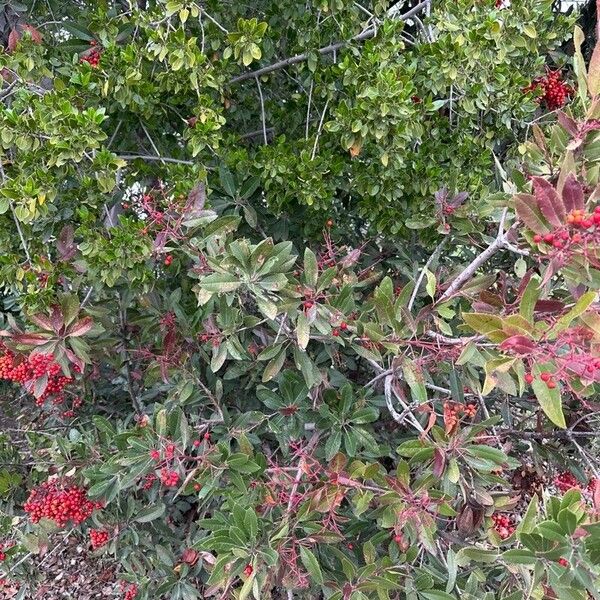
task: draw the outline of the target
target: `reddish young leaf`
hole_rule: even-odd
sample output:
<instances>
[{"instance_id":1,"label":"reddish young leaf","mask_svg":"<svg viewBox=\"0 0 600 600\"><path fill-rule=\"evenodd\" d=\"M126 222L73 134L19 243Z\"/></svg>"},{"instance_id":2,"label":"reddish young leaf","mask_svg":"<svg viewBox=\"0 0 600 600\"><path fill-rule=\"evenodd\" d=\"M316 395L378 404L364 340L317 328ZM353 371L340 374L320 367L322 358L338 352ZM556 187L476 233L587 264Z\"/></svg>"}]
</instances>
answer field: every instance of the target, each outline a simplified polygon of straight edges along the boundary
<instances>
[{"instance_id":1,"label":"reddish young leaf","mask_svg":"<svg viewBox=\"0 0 600 600\"><path fill-rule=\"evenodd\" d=\"M26 333L13 336L14 341L20 344L34 346L39 346L43 345L49 341L49 337L43 334L28 334Z\"/></svg>"},{"instance_id":2,"label":"reddish young leaf","mask_svg":"<svg viewBox=\"0 0 600 600\"><path fill-rule=\"evenodd\" d=\"M571 212L574 210L582 210L585 208L583 188L573 173L570 173L567 177L565 181L562 193L563 202L567 212Z\"/></svg>"},{"instance_id":3,"label":"reddish young leaf","mask_svg":"<svg viewBox=\"0 0 600 600\"><path fill-rule=\"evenodd\" d=\"M42 329L48 331L52 331L53 329L52 323L49 317L45 315L42 314L32 315L28 319Z\"/></svg>"},{"instance_id":4,"label":"reddish young leaf","mask_svg":"<svg viewBox=\"0 0 600 600\"><path fill-rule=\"evenodd\" d=\"M440 478L443 474L445 467L446 461L446 457L444 451L439 448L434 449L433 470L433 476Z\"/></svg>"},{"instance_id":5,"label":"reddish young leaf","mask_svg":"<svg viewBox=\"0 0 600 600\"><path fill-rule=\"evenodd\" d=\"M42 36L41 34L36 28L29 24L25 24L21 27L23 31L28 31L31 36L33 42L37 44L41 44L42 42Z\"/></svg>"},{"instance_id":6,"label":"reddish young leaf","mask_svg":"<svg viewBox=\"0 0 600 600\"><path fill-rule=\"evenodd\" d=\"M535 350L536 346L535 342L523 335L513 335L502 342L499 347L502 351L506 351L521 355L531 354Z\"/></svg>"},{"instance_id":7,"label":"reddish young leaf","mask_svg":"<svg viewBox=\"0 0 600 600\"><path fill-rule=\"evenodd\" d=\"M532 177L535 196L537 204L541 212L553 227L561 227L565 222L567 213L561 197L558 194L554 187L547 181L540 177Z\"/></svg>"},{"instance_id":8,"label":"reddish young leaf","mask_svg":"<svg viewBox=\"0 0 600 600\"><path fill-rule=\"evenodd\" d=\"M578 126L576 121L561 111L559 111L558 116L558 120L561 126L569 133L571 137L575 137L578 132Z\"/></svg>"},{"instance_id":9,"label":"reddish young leaf","mask_svg":"<svg viewBox=\"0 0 600 600\"><path fill-rule=\"evenodd\" d=\"M92 318L88 316L76 322L69 327L67 331L67 335L71 337L79 337L84 335L91 330L93 326L93 322Z\"/></svg>"},{"instance_id":10,"label":"reddish young leaf","mask_svg":"<svg viewBox=\"0 0 600 600\"><path fill-rule=\"evenodd\" d=\"M532 231L537 234L542 234L549 233L551 230L538 208L535 197L529 194L521 194L514 195L515 209L520 220Z\"/></svg>"},{"instance_id":11,"label":"reddish young leaf","mask_svg":"<svg viewBox=\"0 0 600 600\"><path fill-rule=\"evenodd\" d=\"M21 36L20 35L16 29L12 29L8 37L8 39L7 48L8 52L14 52L17 46Z\"/></svg>"}]
</instances>

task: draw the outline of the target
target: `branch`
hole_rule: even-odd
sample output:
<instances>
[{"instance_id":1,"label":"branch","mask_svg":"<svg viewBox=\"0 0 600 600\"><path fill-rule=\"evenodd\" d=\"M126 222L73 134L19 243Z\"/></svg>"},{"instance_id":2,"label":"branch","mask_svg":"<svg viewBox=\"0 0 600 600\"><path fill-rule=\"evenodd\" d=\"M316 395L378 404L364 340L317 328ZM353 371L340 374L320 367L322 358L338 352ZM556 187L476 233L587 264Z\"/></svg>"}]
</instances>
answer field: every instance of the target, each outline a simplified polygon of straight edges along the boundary
<instances>
[{"instance_id":1,"label":"branch","mask_svg":"<svg viewBox=\"0 0 600 600\"><path fill-rule=\"evenodd\" d=\"M28 263L32 264L31 263L31 258L26 240L25 239L18 219L16 214L12 200L9 200L9 205L13 219L15 225L21 242L22 247L25 253ZM3 185L6 181L6 177L3 166L2 162L0 160L0 176Z\"/></svg>"},{"instance_id":2,"label":"branch","mask_svg":"<svg viewBox=\"0 0 600 600\"><path fill-rule=\"evenodd\" d=\"M231 85L270 73L308 60L310 53L306 52L285 59L264 67L260 69L242 74L231 79L228 83ZM353 42L363 41L371 38L375 36L377 32L377 27L371 26L349 40L334 43L316 50L321 55L331 54ZM423 10L430 4L431 0L425 0L397 18L401 21L406 21ZM399 9L397 5L388 12L388 17L393 17Z\"/></svg>"},{"instance_id":3,"label":"branch","mask_svg":"<svg viewBox=\"0 0 600 600\"><path fill-rule=\"evenodd\" d=\"M123 160L130 161L137 160L154 161L167 162L186 165L193 166L197 164L193 161L166 157L147 155L120 154L116 156Z\"/></svg>"},{"instance_id":4,"label":"branch","mask_svg":"<svg viewBox=\"0 0 600 600\"><path fill-rule=\"evenodd\" d=\"M474 275L477 270L501 249L507 249L512 250L517 249L508 240L508 234L516 227L516 222L505 232L504 225L506 219L507 209L504 209L500 222L497 236L491 244L467 266L467 268L455 278L436 303L440 304L452 296Z\"/></svg>"},{"instance_id":5,"label":"branch","mask_svg":"<svg viewBox=\"0 0 600 600\"><path fill-rule=\"evenodd\" d=\"M418 293L419 289L424 278L426 272L431 264L439 255L443 247L446 243L449 237L444 237L444 238L437 247L431 255L425 264L415 284L415 287L412 294L406 309L410 312Z\"/></svg>"}]
</instances>

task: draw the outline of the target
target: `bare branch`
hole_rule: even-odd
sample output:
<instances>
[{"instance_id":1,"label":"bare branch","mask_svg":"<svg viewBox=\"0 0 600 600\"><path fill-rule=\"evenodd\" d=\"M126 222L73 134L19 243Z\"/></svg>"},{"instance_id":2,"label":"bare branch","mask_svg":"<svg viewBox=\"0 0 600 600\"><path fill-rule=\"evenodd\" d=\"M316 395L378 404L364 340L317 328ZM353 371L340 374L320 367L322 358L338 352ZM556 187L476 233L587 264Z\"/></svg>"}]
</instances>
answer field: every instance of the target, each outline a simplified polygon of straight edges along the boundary
<instances>
[{"instance_id":1,"label":"bare branch","mask_svg":"<svg viewBox=\"0 0 600 600\"><path fill-rule=\"evenodd\" d=\"M484 251L480 254L468 265L466 269L457 276L436 303L442 303L451 297L462 288L465 283L476 273L476 271L501 249L506 249L513 250L515 247L507 241L509 232L515 229L516 223L514 223L505 233L504 226L508 209L504 209L499 226L498 233L496 237Z\"/></svg>"},{"instance_id":2,"label":"bare branch","mask_svg":"<svg viewBox=\"0 0 600 600\"><path fill-rule=\"evenodd\" d=\"M306 52L288 58L277 62L254 71L248 72L233 78L228 82L231 85L270 73L308 60L310 53ZM331 54L353 42L363 41L371 38L375 36L377 31L377 27L371 26L359 34L346 41L337 42L321 48L316 51L321 55ZM423 10L430 4L431 0L425 0L397 18L402 21L406 21ZM388 17L393 17L400 10L396 4L388 13Z\"/></svg>"}]
</instances>

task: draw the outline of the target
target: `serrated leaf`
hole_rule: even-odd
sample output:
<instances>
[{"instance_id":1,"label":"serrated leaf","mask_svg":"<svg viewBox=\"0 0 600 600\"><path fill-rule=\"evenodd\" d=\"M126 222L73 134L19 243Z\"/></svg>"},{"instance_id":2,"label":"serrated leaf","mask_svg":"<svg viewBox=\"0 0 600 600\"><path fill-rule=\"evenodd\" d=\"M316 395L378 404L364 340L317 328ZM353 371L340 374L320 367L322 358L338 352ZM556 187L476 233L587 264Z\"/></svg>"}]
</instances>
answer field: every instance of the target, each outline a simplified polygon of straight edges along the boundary
<instances>
[{"instance_id":1,"label":"serrated leaf","mask_svg":"<svg viewBox=\"0 0 600 600\"><path fill-rule=\"evenodd\" d=\"M303 546L300 546L300 557L303 564L309 574L314 582L318 584L322 585L324 581L322 572L318 561L313 553L308 549Z\"/></svg>"}]
</instances>

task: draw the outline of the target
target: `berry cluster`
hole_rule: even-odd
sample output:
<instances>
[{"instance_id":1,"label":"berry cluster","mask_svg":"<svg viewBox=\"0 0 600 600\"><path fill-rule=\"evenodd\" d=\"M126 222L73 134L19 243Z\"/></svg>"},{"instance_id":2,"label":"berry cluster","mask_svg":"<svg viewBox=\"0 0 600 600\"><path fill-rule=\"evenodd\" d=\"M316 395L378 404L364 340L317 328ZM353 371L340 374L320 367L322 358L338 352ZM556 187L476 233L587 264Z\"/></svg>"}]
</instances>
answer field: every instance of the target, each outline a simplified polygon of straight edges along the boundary
<instances>
[{"instance_id":1,"label":"berry cluster","mask_svg":"<svg viewBox=\"0 0 600 600\"><path fill-rule=\"evenodd\" d=\"M462 405L454 402L445 402L443 405L443 413L445 426L447 432L452 431L459 421L462 415L468 418L474 418L478 410L475 404Z\"/></svg>"},{"instance_id":2,"label":"berry cluster","mask_svg":"<svg viewBox=\"0 0 600 600\"><path fill-rule=\"evenodd\" d=\"M80 62L82 63L86 62L93 68L97 68L99 65L101 54L100 50L97 47L97 43L94 39L90 43L91 49L87 51L85 55L81 57Z\"/></svg>"},{"instance_id":3,"label":"berry cluster","mask_svg":"<svg viewBox=\"0 0 600 600\"><path fill-rule=\"evenodd\" d=\"M557 475L554 480L554 483L557 489L564 493L574 488L579 488L579 484L577 479L575 477L571 472L566 471Z\"/></svg>"},{"instance_id":4,"label":"berry cluster","mask_svg":"<svg viewBox=\"0 0 600 600\"><path fill-rule=\"evenodd\" d=\"M109 536L108 532L101 530L95 530L93 529L89 531L90 541L93 549L100 548L107 544L108 540L109 540Z\"/></svg>"},{"instance_id":5,"label":"berry cluster","mask_svg":"<svg viewBox=\"0 0 600 600\"><path fill-rule=\"evenodd\" d=\"M165 468L161 469L160 475L162 483L167 487L175 487L178 485L180 477L178 473L169 469L165 467Z\"/></svg>"},{"instance_id":6,"label":"berry cluster","mask_svg":"<svg viewBox=\"0 0 600 600\"><path fill-rule=\"evenodd\" d=\"M511 536L514 532L516 528L512 519L512 518L507 515L503 514L493 514L491 517L494 524L493 528L502 540L506 539Z\"/></svg>"},{"instance_id":7,"label":"berry cluster","mask_svg":"<svg viewBox=\"0 0 600 600\"><path fill-rule=\"evenodd\" d=\"M121 584L121 590L124 594L123 599L126 600L134 600L138 593L138 586L135 584L122 581Z\"/></svg>"},{"instance_id":8,"label":"berry cluster","mask_svg":"<svg viewBox=\"0 0 600 600\"><path fill-rule=\"evenodd\" d=\"M565 105L568 99L572 96L574 91L572 87L565 83L562 79L561 72L557 70L553 71L547 70L546 76L535 78L530 85L523 89L523 93L536 92L540 93L539 101L544 103L549 110L555 110Z\"/></svg>"},{"instance_id":9,"label":"berry cluster","mask_svg":"<svg viewBox=\"0 0 600 600\"><path fill-rule=\"evenodd\" d=\"M156 475L153 473L149 473L144 477L142 487L143 490L149 490L153 487L154 483L157 479Z\"/></svg>"},{"instance_id":10,"label":"berry cluster","mask_svg":"<svg viewBox=\"0 0 600 600\"><path fill-rule=\"evenodd\" d=\"M596 228L600 225L600 206L596 206L593 213L589 214L582 210L577 209L568 214L566 220L567 228L558 228L552 232L544 235L536 234L533 239L534 243L538 244L545 244L551 246L556 249L562 249L570 246L574 244L576 245L586 241L586 236L579 232L569 231L569 228L573 229L588 230Z\"/></svg>"},{"instance_id":11,"label":"berry cluster","mask_svg":"<svg viewBox=\"0 0 600 600\"><path fill-rule=\"evenodd\" d=\"M61 404L64 400L63 389L73 381L72 377L63 376L61 366L55 362L52 354L32 352L27 358L16 355L9 350L4 349L4 353L0 358L0 379L11 381L22 385L31 390L35 382L42 377L47 377L46 387L41 395L36 399L36 403L40 406L44 404L46 400L52 397L54 404Z\"/></svg>"},{"instance_id":12,"label":"berry cluster","mask_svg":"<svg viewBox=\"0 0 600 600\"><path fill-rule=\"evenodd\" d=\"M340 327L333 328L332 333L333 337L337 337L339 336L341 332L345 332L348 328L348 324L344 321L342 321L339 326Z\"/></svg>"},{"instance_id":13,"label":"berry cluster","mask_svg":"<svg viewBox=\"0 0 600 600\"><path fill-rule=\"evenodd\" d=\"M67 523L80 524L92 515L94 510L102 508L102 503L93 501L88 498L85 490L73 484L68 480L52 480L44 483L31 491L28 499L24 505L24 509L29 515L31 521L37 524L43 517L52 520L60 527L64 527Z\"/></svg>"}]
</instances>

